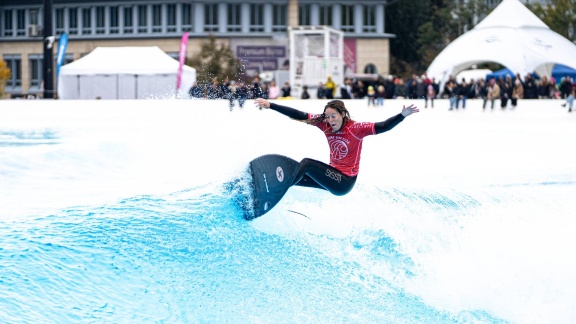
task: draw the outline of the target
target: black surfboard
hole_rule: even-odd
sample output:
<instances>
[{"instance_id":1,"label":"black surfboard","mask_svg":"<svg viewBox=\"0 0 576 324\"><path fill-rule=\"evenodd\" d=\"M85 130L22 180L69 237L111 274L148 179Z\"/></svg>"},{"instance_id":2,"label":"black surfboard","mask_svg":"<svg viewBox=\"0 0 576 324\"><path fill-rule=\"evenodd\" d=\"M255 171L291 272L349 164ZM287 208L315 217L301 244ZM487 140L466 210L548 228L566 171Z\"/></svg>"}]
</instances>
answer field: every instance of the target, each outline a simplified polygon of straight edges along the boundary
<instances>
[{"instance_id":1,"label":"black surfboard","mask_svg":"<svg viewBox=\"0 0 576 324\"><path fill-rule=\"evenodd\" d=\"M272 209L281 199L291 186L301 163L282 155L271 154L261 156L251 161L249 165L249 169L252 177L252 204L246 207L245 219L250 220L262 216Z\"/></svg>"}]
</instances>

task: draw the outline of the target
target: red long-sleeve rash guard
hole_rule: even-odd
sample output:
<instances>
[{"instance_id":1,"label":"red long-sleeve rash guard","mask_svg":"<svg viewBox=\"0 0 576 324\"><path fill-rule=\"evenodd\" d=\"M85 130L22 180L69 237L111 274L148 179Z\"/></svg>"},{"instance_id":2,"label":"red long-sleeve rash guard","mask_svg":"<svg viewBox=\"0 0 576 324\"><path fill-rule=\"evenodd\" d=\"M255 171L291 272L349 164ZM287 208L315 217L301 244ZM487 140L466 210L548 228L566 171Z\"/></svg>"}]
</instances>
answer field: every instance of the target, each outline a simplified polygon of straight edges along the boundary
<instances>
[{"instance_id":1,"label":"red long-sleeve rash guard","mask_svg":"<svg viewBox=\"0 0 576 324\"><path fill-rule=\"evenodd\" d=\"M367 122L357 122L349 120L342 126L340 130L334 133L330 125L326 122L319 122L315 126L322 130L326 137L330 148L330 165L348 176L357 176L359 169L363 138L370 135L379 134L390 130L403 121L405 117L401 113L384 121L375 123ZM303 112L293 108L272 103L270 103L270 108L291 118L298 120L303 120L312 119L321 115Z\"/></svg>"}]
</instances>

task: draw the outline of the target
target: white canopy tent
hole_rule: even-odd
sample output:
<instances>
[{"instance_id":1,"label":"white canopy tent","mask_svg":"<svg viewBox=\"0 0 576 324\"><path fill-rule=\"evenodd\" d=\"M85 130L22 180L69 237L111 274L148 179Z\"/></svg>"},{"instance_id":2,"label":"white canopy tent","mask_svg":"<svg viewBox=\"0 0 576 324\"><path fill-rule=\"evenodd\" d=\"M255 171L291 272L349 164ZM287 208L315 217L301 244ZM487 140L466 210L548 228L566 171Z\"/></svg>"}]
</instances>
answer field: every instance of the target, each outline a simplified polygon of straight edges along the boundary
<instances>
[{"instance_id":1,"label":"white canopy tent","mask_svg":"<svg viewBox=\"0 0 576 324\"><path fill-rule=\"evenodd\" d=\"M196 79L196 70L188 66L183 67L181 86L178 95L176 90L179 62L168 55L157 47L152 47L98 47L83 58L61 67L58 79L58 97L64 99L155 99L187 96L188 91Z\"/></svg>"},{"instance_id":2,"label":"white canopy tent","mask_svg":"<svg viewBox=\"0 0 576 324\"><path fill-rule=\"evenodd\" d=\"M492 73L492 70L486 69L473 69L469 70L465 70L458 73L455 77L455 78L459 83L461 79L465 79L467 82L471 80L485 79L488 74Z\"/></svg>"},{"instance_id":3,"label":"white canopy tent","mask_svg":"<svg viewBox=\"0 0 576 324\"><path fill-rule=\"evenodd\" d=\"M444 49L434 60L429 67L427 72L428 76L444 81L451 75L453 76L475 64L490 62L496 62L510 69L514 74L518 73L522 76L535 72L541 76L545 75L550 77L555 64L562 64L576 69L576 45L553 31L521 3L517 0L504 0L488 16L472 29L455 40Z\"/></svg>"}]
</instances>

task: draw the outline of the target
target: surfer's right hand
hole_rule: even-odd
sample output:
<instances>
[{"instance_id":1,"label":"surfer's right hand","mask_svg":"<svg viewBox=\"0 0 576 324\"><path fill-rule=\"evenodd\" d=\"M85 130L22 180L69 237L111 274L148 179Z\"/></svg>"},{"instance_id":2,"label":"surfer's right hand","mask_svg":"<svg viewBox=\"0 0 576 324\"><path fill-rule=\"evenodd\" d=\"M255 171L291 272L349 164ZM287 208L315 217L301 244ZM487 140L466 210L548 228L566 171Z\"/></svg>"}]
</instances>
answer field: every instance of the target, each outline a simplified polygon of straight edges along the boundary
<instances>
[{"instance_id":1,"label":"surfer's right hand","mask_svg":"<svg viewBox=\"0 0 576 324\"><path fill-rule=\"evenodd\" d=\"M256 99L255 100L255 106L262 108L270 108L270 102L269 104L268 100L262 98L258 98Z\"/></svg>"}]
</instances>

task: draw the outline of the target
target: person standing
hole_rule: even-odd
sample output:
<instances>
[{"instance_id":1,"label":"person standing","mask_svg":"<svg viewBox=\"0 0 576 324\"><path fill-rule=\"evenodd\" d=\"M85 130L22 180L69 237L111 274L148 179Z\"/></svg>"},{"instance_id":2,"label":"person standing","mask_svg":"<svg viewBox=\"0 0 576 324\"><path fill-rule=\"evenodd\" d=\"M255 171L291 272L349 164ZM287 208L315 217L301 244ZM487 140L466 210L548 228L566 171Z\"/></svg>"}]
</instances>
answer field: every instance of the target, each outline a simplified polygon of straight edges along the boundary
<instances>
[{"instance_id":1,"label":"person standing","mask_svg":"<svg viewBox=\"0 0 576 324\"><path fill-rule=\"evenodd\" d=\"M393 76L390 75L383 80L383 85L385 89L385 99L392 99L398 97L398 93L404 93L403 97L405 97L405 92L406 94L405 88L397 92L397 82L400 82L401 78L394 80ZM404 85L402 81L402 85L404 88Z\"/></svg>"},{"instance_id":2,"label":"person standing","mask_svg":"<svg viewBox=\"0 0 576 324\"><path fill-rule=\"evenodd\" d=\"M381 85L378 85L375 97L377 106L383 106L386 95L386 91L384 85L380 84Z\"/></svg>"},{"instance_id":3,"label":"person standing","mask_svg":"<svg viewBox=\"0 0 576 324\"><path fill-rule=\"evenodd\" d=\"M399 99L403 99L408 98L407 95L407 89L403 79L402 78L398 78L396 83L395 86L394 94L394 98Z\"/></svg>"},{"instance_id":4,"label":"person standing","mask_svg":"<svg viewBox=\"0 0 576 324\"><path fill-rule=\"evenodd\" d=\"M204 92L202 87L197 84L199 83L195 81L189 91L189 94L191 98L196 99L202 99L204 96Z\"/></svg>"},{"instance_id":5,"label":"person standing","mask_svg":"<svg viewBox=\"0 0 576 324\"><path fill-rule=\"evenodd\" d=\"M445 91L448 96L449 100L449 110L458 109L458 88L455 81L451 80L446 84Z\"/></svg>"},{"instance_id":6,"label":"person standing","mask_svg":"<svg viewBox=\"0 0 576 324\"><path fill-rule=\"evenodd\" d=\"M268 89L268 98L271 99L277 99L280 93L280 89L279 88L274 80L272 80Z\"/></svg>"},{"instance_id":7,"label":"person standing","mask_svg":"<svg viewBox=\"0 0 576 324\"><path fill-rule=\"evenodd\" d=\"M524 87L524 99L538 99L538 91L536 83L533 77L529 74L527 74L525 78Z\"/></svg>"},{"instance_id":8,"label":"person standing","mask_svg":"<svg viewBox=\"0 0 576 324\"><path fill-rule=\"evenodd\" d=\"M566 76L562 82L561 80L559 91L560 89L560 94L562 99L564 99L568 97L572 91L572 83L571 78L570 76Z\"/></svg>"},{"instance_id":9,"label":"person standing","mask_svg":"<svg viewBox=\"0 0 576 324\"><path fill-rule=\"evenodd\" d=\"M551 84L548 80L547 75L543 75L541 80L539 84L537 86L537 90L539 99L551 99Z\"/></svg>"},{"instance_id":10,"label":"person standing","mask_svg":"<svg viewBox=\"0 0 576 324\"><path fill-rule=\"evenodd\" d=\"M568 106L569 109L568 112L572 112L572 108L574 100L576 97L576 86L573 86L569 95L567 96L566 101L562 106L564 107Z\"/></svg>"},{"instance_id":11,"label":"person standing","mask_svg":"<svg viewBox=\"0 0 576 324\"><path fill-rule=\"evenodd\" d=\"M494 109L495 100L500 97L500 88L495 79L490 79L488 83L487 94L487 101L491 101L491 109ZM486 102L485 100L483 107L484 110L486 107Z\"/></svg>"},{"instance_id":12,"label":"person standing","mask_svg":"<svg viewBox=\"0 0 576 324\"><path fill-rule=\"evenodd\" d=\"M330 76L327 77L327 82L326 82L324 87L325 89L325 95L326 99L333 99L334 97L334 93L336 86L336 85Z\"/></svg>"},{"instance_id":13,"label":"person standing","mask_svg":"<svg viewBox=\"0 0 576 324\"><path fill-rule=\"evenodd\" d=\"M516 108L518 99L523 99L524 95L524 88L521 81L517 78L514 82L514 87L512 92L511 101L512 108Z\"/></svg>"},{"instance_id":14,"label":"person standing","mask_svg":"<svg viewBox=\"0 0 576 324\"><path fill-rule=\"evenodd\" d=\"M501 102L501 109L506 109L508 101L508 100L512 98L513 89L514 87L512 83L511 75L507 75L502 85L500 96Z\"/></svg>"},{"instance_id":15,"label":"person standing","mask_svg":"<svg viewBox=\"0 0 576 324\"><path fill-rule=\"evenodd\" d=\"M436 97L436 91L432 83L430 83L427 87L427 89L425 99L425 108L427 108L428 104L428 100L430 100L431 106L431 108L434 108L434 100Z\"/></svg>"},{"instance_id":16,"label":"person standing","mask_svg":"<svg viewBox=\"0 0 576 324\"><path fill-rule=\"evenodd\" d=\"M370 106L371 105L375 107L376 106L375 102L376 92L373 86L371 85L369 86L368 87L367 93L368 101L368 106Z\"/></svg>"},{"instance_id":17,"label":"person standing","mask_svg":"<svg viewBox=\"0 0 576 324\"><path fill-rule=\"evenodd\" d=\"M249 95L249 89L243 81L239 81L236 88L236 93L235 98L238 100L240 108L243 108L244 102L248 99Z\"/></svg>"},{"instance_id":18,"label":"person standing","mask_svg":"<svg viewBox=\"0 0 576 324\"><path fill-rule=\"evenodd\" d=\"M301 99L310 99L310 96L308 92L308 86L304 85L303 88L302 94L301 95Z\"/></svg>"},{"instance_id":19,"label":"person standing","mask_svg":"<svg viewBox=\"0 0 576 324\"><path fill-rule=\"evenodd\" d=\"M460 102L462 102L462 108L465 109L466 107L466 101L467 101L470 90L470 86L463 77L460 85L458 86L457 91L458 95L457 99L457 103L456 105L458 109L458 107Z\"/></svg>"},{"instance_id":20,"label":"person standing","mask_svg":"<svg viewBox=\"0 0 576 324\"><path fill-rule=\"evenodd\" d=\"M291 89L289 81L286 81L281 89L281 97L285 98L290 97L291 97Z\"/></svg>"},{"instance_id":21,"label":"person standing","mask_svg":"<svg viewBox=\"0 0 576 324\"><path fill-rule=\"evenodd\" d=\"M252 94L251 98L259 98L263 96L260 80L261 79L257 76L256 75L253 79L252 83L251 94Z\"/></svg>"},{"instance_id":22,"label":"person standing","mask_svg":"<svg viewBox=\"0 0 576 324\"><path fill-rule=\"evenodd\" d=\"M229 82L228 91L227 90L228 95L227 99L229 100L229 105L230 111L232 111L234 106L235 96L236 98L237 85L234 80L233 80Z\"/></svg>"},{"instance_id":23,"label":"person standing","mask_svg":"<svg viewBox=\"0 0 576 324\"><path fill-rule=\"evenodd\" d=\"M483 107L484 109L487 101L487 96L488 92L487 87L483 79L478 79L474 87L475 94L475 98L477 98L482 99L483 103Z\"/></svg>"},{"instance_id":24,"label":"person standing","mask_svg":"<svg viewBox=\"0 0 576 324\"><path fill-rule=\"evenodd\" d=\"M354 99L354 97L352 91L351 79L347 78L345 78L344 82L340 87L340 93L341 99Z\"/></svg>"},{"instance_id":25,"label":"person standing","mask_svg":"<svg viewBox=\"0 0 576 324\"><path fill-rule=\"evenodd\" d=\"M326 93L325 95L326 90L324 86L323 82L320 81L318 87L316 95L317 99L326 99Z\"/></svg>"}]
</instances>

